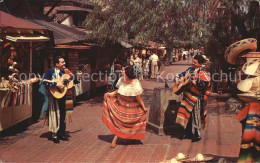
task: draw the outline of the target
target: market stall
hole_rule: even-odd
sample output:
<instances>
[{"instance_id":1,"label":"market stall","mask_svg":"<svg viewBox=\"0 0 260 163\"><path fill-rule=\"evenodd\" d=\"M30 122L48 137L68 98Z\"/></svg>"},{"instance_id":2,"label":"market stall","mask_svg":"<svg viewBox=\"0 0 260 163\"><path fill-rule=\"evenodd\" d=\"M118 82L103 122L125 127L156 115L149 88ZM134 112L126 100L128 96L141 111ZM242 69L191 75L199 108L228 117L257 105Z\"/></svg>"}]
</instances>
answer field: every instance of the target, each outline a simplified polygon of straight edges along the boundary
<instances>
[{"instance_id":1,"label":"market stall","mask_svg":"<svg viewBox=\"0 0 260 163\"><path fill-rule=\"evenodd\" d=\"M1 29L1 39L3 40L0 45L1 55L0 59L1 59L0 98L0 131L1 131L22 121L32 116L32 88L31 84L37 81L36 75L32 73L33 62L32 61L33 49L41 45L46 41L49 41L48 32L45 28L35 25L25 20L18 18L6 13L1 11L0 15Z\"/></svg>"}]
</instances>

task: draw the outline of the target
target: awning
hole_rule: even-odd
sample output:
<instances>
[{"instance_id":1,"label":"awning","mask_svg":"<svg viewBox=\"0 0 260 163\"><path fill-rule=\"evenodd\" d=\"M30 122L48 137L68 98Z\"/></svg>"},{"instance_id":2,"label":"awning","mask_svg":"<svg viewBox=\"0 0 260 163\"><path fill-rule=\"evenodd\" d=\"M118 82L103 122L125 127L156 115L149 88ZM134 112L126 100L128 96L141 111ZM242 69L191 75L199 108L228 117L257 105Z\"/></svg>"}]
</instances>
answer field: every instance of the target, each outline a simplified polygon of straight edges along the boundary
<instances>
[{"instance_id":1,"label":"awning","mask_svg":"<svg viewBox=\"0 0 260 163\"><path fill-rule=\"evenodd\" d=\"M56 45L55 48L58 49L91 49L91 46L77 45Z\"/></svg>"},{"instance_id":2,"label":"awning","mask_svg":"<svg viewBox=\"0 0 260 163\"><path fill-rule=\"evenodd\" d=\"M23 36L19 35L21 36L16 36L6 35L6 39L14 42L38 42L45 41L49 41L49 38L44 36L34 35L27 36Z\"/></svg>"},{"instance_id":3,"label":"awning","mask_svg":"<svg viewBox=\"0 0 260 163\"><path fill-rule=\"evenodd\" d=\"M45 28L34 24L30 22L23 19L21 19L9 14L2 11L0 11L1 17L0 22L0 26L3 27L8 27L21 29L25 29L40 30L44 30Z\"/></svg>"},{"instance_id":4,"label":"awning","mask_svg":"<svg viewBox=\"0 0 260 163\"><path fill-rule=\"evenodd\" d=\"M86 39L85 37L86 33L79 30L74 27L70 27L65 25L52 22L48 22L43 20L29 19L25 19L33 23L44 27L51 31L53 31L54 41L56 45L59 44L63 44L75 42L81 41Z\"/></svg>"}]
</instances>

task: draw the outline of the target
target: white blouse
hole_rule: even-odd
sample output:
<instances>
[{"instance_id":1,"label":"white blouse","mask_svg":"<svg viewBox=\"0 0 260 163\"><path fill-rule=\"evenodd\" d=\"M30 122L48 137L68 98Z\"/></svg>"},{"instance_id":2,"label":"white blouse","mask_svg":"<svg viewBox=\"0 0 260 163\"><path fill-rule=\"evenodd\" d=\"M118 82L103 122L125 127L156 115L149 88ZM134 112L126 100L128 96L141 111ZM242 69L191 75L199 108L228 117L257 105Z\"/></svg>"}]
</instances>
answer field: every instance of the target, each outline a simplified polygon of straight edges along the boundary
<instances>
[{"instance_id":1,"label":"white blouse","mask_svg":"<svg viewBox=\"0 0 260 163\"><path fill-rule=\"evenodd\" d=\"M143 90L139 81L140 80L135 79L138 80L134 83L136 84L128 84L122 81L122 76L118 81L116 85L116 86L118 89L118 93L124 96L136 96L142 94Z\"/></svg>"}]
</instances>

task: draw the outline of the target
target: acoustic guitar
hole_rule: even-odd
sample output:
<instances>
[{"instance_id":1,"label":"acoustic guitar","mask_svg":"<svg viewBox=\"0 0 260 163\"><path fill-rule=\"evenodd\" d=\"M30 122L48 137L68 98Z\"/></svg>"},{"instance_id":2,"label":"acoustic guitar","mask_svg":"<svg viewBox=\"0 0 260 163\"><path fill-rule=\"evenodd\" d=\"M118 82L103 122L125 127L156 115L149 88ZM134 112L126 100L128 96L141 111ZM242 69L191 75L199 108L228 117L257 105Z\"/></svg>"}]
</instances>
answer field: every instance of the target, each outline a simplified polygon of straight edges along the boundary
<instances>
[{"instance_id":1,"label":"acoustic guitar","mask_svg":"<svg viewBox=\"0 0 260 163\"><path fill-rule=\"evenodd\" d=\"M65 74L60 77L62 78L57 79L53 79L52 82L57 82L57 84L59 83L63 85L63 87L53 87L55 88L50 87L49 90L53 96L57 99L59 99L65 96L66 93L68 89L72 88L74 85L73 79L69 74Z\"/></svg>"},{"instance_id":2,"label":"acoustic guitar","mask_svg":"<svg viewBox=\"0 0 260 163\"><path fill-rule=\"evenodd\" d=\"M57 82L58 85L58 83L64 86L60 87L56 87L54 88L50 87L49 90L53 96L57 99L59 99L65 96L66 93L68 89L72 88L74 86L73 77L74 76L72 72L68 69L66 69L68 68L64 69L65 74L64 74L58 79L53 79L52 82Z\"/></svg>"},{"instance_id":3,"label":"acoustic guitar","mask_svg":"<svg viewBox=\"0 0 260 163\"><path fill-rule=\"evenodd\" d=\"M177 95L181 94L181 93L187 89L189 86L190 88L190 81L191 75L188 71L185 76L181 78L180 77L180 81L179 83L175 83L173 88L173 92Z\"/></svg>"}]
</instances>

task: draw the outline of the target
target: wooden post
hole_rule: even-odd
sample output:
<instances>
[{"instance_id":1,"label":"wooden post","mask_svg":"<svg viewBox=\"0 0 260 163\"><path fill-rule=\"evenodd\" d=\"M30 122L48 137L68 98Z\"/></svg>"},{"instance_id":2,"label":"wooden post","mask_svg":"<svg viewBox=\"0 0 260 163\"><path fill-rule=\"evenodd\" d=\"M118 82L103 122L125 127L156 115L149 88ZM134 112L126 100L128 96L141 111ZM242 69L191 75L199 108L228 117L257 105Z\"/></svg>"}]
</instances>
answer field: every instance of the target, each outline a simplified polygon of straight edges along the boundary
<instances>
[{"instance_id":1,"label":"wooden post","mask_svg":"<svg viewBox=\"0 0 260 163\"><path fill-rule=\"evenodd\" d=\"M32 41L30 41L30 73L32 73Z\"/></svg>"}]
</instances>

